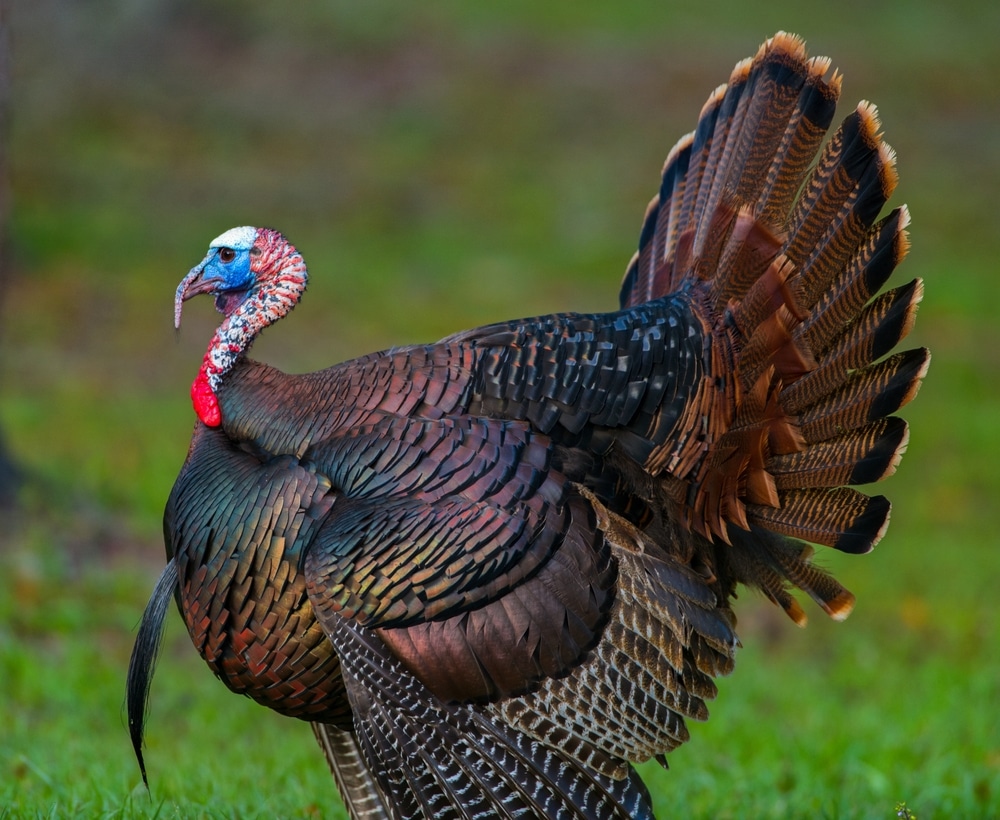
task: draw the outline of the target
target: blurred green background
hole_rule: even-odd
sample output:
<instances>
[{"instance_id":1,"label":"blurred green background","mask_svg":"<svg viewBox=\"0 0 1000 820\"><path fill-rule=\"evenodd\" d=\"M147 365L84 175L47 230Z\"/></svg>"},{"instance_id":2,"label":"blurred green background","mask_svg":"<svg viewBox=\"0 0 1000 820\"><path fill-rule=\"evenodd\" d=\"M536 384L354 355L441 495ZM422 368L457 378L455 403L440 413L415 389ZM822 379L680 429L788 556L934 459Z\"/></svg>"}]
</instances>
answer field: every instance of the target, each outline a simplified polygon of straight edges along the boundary
<instances>
[{"instance_id":1,"label":"blurred green background","mask_svg":"<svg viewBox=\"0 0 1000 820\"><path fill-rule=\"evenodd\" d=\"M311 265L311 289L291 320L265 334L253 355L290 371L308 371L388 345L430 340L479 323L550 311L610 309L668 148L693 125L707 93L776 29L796 31L845 74L842 114L862 97L875 101L900 164L899 201L911 206L913 249L898 278L925 277L926 295L912 343L931 346L935 361L918 401L904 411L914 431L901 471L885 488L894 501L893 527L874 554L861 558L823 557L860 600L847 624L829 624L814 606L805 631L750 594L738 603L744 648L734 675L722 682L711 722L692 727L693 741L672 755L670 771L646 770L662 816L745 817L894 817L899 801L923 818L1000 816L1000 552L994 516L1000 488L998 212L1000 184L1000 5L985 2L808 4L777 0L764 11L750 3L577 2L243 4L227 0L16 0L8 5L12 50L11 269L0 325L0 428L26 479L15 502L0 513L0 816L216 817L340 816L334 788L308 728L229 694L200 662L172 613L147 725L151 796L142 788L122 716L124 676L135 627L163 559L159 519L194 423L187 390L217 319L208 300L189 305L181 334L172 331L172 291L214 236L237 224L270 225L287 232Z\"/></svg>"}]
</instances>

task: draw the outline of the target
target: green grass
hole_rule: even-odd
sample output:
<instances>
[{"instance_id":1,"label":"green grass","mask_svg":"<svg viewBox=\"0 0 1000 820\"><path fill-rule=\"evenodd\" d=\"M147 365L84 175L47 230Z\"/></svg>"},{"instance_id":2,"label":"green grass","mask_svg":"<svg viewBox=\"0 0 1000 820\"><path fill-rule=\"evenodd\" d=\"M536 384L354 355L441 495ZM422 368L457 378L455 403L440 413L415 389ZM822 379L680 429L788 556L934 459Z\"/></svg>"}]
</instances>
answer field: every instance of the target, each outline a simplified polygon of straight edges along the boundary
<instances>
[{"instance_id":1,"label":"green grass","mask_svg":"<svg viewBox=\"0 0 1000 820\"><path fill-rule=\"evenodd\" d=\"M307 370L392 344L433 339L465 326L537 312L610 308L664 155L732 65L778 28L796 31L845 71L844 109L863 96L879 104L888 141L897 149L902 180L896 200L911 205L913 250L899 277L924 276L927 294L913 338L935 353L929 381L907 413L913 438L899 474L885 489L894 500L893 527L870 557L823 556L860 600L847 624L828 624L814 608L805 631L750 595L738 603L744 648L706 723L670 759L670 771L646 770L661 816L891 818L901 800L920 818L1000 816L1000 559L992 512L999 490L1000 277L995 273L996 193L1000 186L998 11L991 3L847 5L815 11L800 3L664 7L662 3L438 4L434 7L332 3L289 20L281 8L216 0L119 14L113 24L58 1L16 2L11 239L18 273L4 295L0 367L0 424L30 477L21 509L0 516L0 817L337 817L334 788L306 724L281 719L225 690L200 663L174 615L152 694L147 757L152 793L142 789L122 716L124 677L134 629L162 561L159 514L185 452L192 422L187 390L215 321L207 304L190 304L179 336L171 328L172 290L212 237L234 224L271 224L290 233L311 264L311 290L290 321L264 335L254 355L289 370Z\"/></svg>"}]
</instances>

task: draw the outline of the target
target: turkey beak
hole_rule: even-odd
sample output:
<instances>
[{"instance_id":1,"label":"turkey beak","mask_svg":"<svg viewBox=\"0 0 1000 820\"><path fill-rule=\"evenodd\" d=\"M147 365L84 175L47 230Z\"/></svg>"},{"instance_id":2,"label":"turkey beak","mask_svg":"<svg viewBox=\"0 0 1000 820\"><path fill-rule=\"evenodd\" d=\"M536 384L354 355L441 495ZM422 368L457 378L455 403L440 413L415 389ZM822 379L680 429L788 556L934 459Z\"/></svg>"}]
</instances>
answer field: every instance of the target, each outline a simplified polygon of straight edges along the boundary
<instances>
[{"instance_id":1,"label":"turkey beak","mask_svg":"<svg viewBox=\"0 0 1000 820\"><path fill-rule=\"evenodd\" d=\"M175 306L174 313L175 329L180 329L183 302L199 294L214 292L218 284L218 279L205 278L204 274L206 265L214 254L210 254L200 264L191 269L178 286L175 295Z\"/></svg>"}]
</instances>

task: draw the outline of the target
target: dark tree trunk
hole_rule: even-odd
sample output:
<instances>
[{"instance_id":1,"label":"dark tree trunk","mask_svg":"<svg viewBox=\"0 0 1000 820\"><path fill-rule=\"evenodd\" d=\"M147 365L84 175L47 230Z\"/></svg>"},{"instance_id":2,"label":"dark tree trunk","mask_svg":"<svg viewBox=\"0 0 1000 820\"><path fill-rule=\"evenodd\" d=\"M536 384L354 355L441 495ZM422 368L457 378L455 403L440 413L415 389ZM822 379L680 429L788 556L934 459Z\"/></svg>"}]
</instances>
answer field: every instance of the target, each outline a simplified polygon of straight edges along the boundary
<instances>
[{"instance_id":1,"label":"dark tree trunk","mask_svg":"<svg viewBox=\"0 0 1000 820\"><path fill-rule=\"evenodd\" d=\"M9 162L10 64L9 44L10 9L7 0L0 0L0 348L4 345L3 332L3 296L12 285L8 236L8 221L10 209ZM6 446L3 430L0 428L0 506L13 502L21 476Z\"/></svg>"}]
</instances>

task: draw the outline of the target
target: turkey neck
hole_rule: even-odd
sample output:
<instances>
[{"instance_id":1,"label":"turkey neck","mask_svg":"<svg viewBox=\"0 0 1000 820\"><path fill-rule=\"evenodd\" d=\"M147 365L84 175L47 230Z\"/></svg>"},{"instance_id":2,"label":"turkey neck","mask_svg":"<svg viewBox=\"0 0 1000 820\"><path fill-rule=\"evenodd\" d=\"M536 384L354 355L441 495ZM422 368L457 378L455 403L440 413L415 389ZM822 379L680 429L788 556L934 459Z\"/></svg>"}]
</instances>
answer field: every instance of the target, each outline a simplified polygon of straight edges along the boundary
<instances>
[{"instance_id":1,"label":"turkey neck","mask_svg":"<svg viewBox=\"0 0 1000 820\"><path fill-rule=\"evenodd\" d=\"M250 347L260 331L284 316L297 304L307 285L307 270L301 255L286 241L275 247L268 242L255 259L254 268L260 270L256 284L235 310L224 319L211 340L191 390L192 401L199 416L206 425L216 428L221 422L218 394L224 378Z\"/></svg>"}]
</instances>

